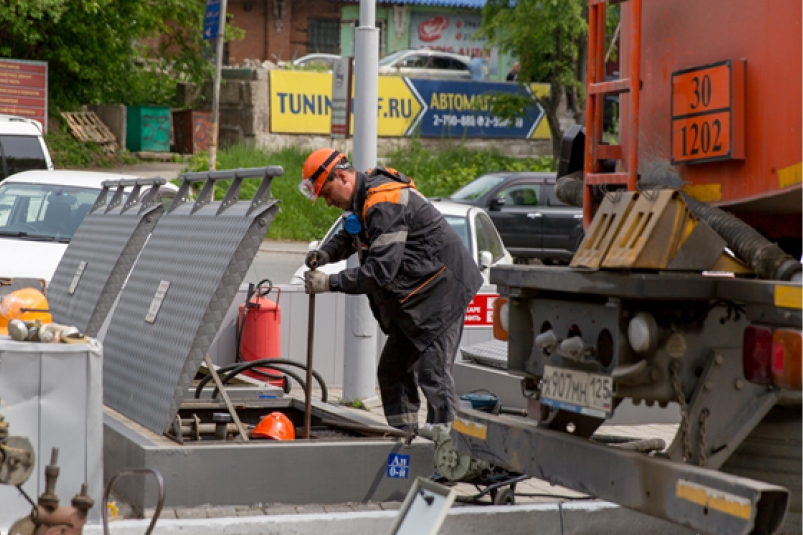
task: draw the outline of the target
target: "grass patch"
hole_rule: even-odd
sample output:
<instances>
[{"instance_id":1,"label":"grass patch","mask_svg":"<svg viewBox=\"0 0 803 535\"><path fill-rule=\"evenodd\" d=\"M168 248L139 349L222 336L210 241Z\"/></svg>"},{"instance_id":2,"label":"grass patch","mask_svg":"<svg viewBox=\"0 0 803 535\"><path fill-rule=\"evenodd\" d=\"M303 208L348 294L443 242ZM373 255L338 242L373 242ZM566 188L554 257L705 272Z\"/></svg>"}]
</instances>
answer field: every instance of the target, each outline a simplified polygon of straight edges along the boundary
<instances>
[{"instance_id":1,"label":"grass patch","mask_svg":"<svg viewBox=\"0 0 803 535\"><path fill-rule=\"evenodd\" d=\"M297 190L303 164L310 151L291 148L274 151L255 148L247 145L237 145L219 150L217 158L218 170L278 165L283 167L285 174L274 179L271 188L272 195L280 200L279 211L267 234L269 239L309 241L322 238L341 212L338 208L329 207L322 201L313 205ZM550 171L552 157L522 159L506 156L495 150L486 151L470 150L460 146L434 152L423 146L420 140L414 140L409 150L400 150L390 154L386 159L387 165L413 178L419 191L428 197L447 196L475 178L485 173L502 170L515 171ZM199 154L191 159L188 171L204 171L208 169L208 154ZM241 199L252 199L258 185L257 180L244 180L240 195ZM215 199L222 199L230 183L226 181L216 184Z\"/></svg>"}]
</instances>

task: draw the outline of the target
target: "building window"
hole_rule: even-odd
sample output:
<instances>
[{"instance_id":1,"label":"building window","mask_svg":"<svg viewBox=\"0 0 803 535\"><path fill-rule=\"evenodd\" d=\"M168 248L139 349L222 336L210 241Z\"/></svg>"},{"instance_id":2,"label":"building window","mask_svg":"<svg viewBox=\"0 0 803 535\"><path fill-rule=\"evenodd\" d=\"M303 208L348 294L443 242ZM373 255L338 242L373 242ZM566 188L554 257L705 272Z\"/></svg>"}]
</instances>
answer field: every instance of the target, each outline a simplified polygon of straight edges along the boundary
<instances>
[{"instance_id":1,"label":"building window","mask_svg":"<svg viewBox=\"0 0 803 535\"><path fill-rule=\"evenodd\" d=\"M325 53L340 54L340 21L336 19L309 19L309 28L308 41L309 53Z\"/></svg>"}]
</instances>

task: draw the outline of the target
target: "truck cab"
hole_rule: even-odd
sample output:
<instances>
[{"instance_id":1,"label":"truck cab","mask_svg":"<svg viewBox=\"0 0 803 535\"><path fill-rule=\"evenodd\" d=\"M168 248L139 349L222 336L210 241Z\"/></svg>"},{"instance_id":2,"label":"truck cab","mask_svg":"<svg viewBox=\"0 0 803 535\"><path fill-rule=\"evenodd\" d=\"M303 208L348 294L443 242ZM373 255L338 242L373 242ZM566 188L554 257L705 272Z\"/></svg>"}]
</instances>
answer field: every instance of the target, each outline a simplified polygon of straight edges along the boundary
<instances>
[{"instance_id":1,"label":"truck cab","mask_svg":"<svg viewBox=\"0 0 803 535\"><path fill-rule=\"evenodd\" d=\"M17 116L0 114L0 181L16 173L29 170L50 170L54 168L49 152L43 137L43 125L37 121Z\"/></svg>"}]
</instances>

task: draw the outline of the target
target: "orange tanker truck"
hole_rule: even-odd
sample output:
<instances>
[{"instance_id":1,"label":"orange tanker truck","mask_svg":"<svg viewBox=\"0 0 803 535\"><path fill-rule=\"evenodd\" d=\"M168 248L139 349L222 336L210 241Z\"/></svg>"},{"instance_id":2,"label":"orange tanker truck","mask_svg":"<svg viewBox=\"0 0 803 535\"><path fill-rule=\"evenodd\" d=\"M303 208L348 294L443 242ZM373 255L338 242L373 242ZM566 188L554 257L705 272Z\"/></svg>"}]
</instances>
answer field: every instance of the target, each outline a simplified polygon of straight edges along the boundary
<instances>
[{"instance_id":1,"label":"orange tanker truck","mask_svg":"<svg viewBox=\"0 0 803 535\"><path fill-rule=\"evenodd\" d=\"M603 67L606 0L590 0L587 120L585 127L573 126L564 137L556 193L565 202L583 207L586 234L569 267L504 265L490 271L501 297L495 301L495 336L508 342L508 372L521 377L529 406L529 418L502 417L471 410L459 410L450 434L457 450L515 472L533 476L707 533L730 534L800 532L801 516L801 250L801 127L801 0L633 0L621 2L621 79L605 82ZM594 433L626 398L637 404L678 405L681 419L674 442L664 449L651 443L616 448ZM620 93L620 131L617 145L602 142L602 104L605 94Z\"/></svg>"}]
</instances>

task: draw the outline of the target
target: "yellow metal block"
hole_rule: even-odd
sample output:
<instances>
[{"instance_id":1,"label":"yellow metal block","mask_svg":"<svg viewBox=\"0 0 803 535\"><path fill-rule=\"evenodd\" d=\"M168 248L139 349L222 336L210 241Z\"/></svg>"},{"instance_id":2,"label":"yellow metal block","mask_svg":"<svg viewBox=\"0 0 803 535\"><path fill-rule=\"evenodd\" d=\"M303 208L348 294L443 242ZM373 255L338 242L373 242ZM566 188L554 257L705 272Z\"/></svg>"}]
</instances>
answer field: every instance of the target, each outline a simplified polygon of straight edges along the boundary
<instances>
[{"instance_id":1,"label":"yellow metal block","mask_svg":"<svg viewBox=\"0 0 803 535\"><path fill-rule=\"evenodd\" d=\"M783 188L803 182L803 164L797 162L797 164L778 170L779 187Z\"/></svg>"},{"instance_id":2,"label":"yellow metal block","mask_svg":"<svg viewBox=\"0 0 803 535\"><path fill-rule=\"evenodd\" d=\"M718 259L709 269L709 271L722 272L730 272L736 274L752 274L753 272L751 268L739 259L723 251Z\"/></svg>"},{"instance_id":3,"label":"yellow metal block","mask_svg":"<svg viewBox=\"0 0 803 535\"><path fill-rule=\"evenodd\" d=\"M610 247L601 265L609 269L638 269L661 270L665 268L693 229L696 222L677 190L660 190L640 195Z\"/></svg>"},{"instance_id":4,"label":"yellow metal block","mask_svg":"<svg viewBox=\"0 0 803 535\"><path fill-rule=\"evenodd\" d=\"M803 287L797 286L775 285L774 300L776 306L780 307L800 310L803 309Z\"/></svg>"},{"instance_id":5,"label":"yellow metal block","mask_svg":"<svg viewBox=\"0 0 803 535\"><path fill-rule=\"evenodd\" d=\"M712 184L708 185L687 185L683 187L683 191L697 200L703 202L718 202L722 200L722 188L720 184Z\"/></svg>"},{"instance_id":6,"label":"yellow metal block","mask_svg":"<svg viewBox=\"0 0 803 535\"><path fill-rule=\"evenodd\" d=\"M598 269L610 246L612 242L639 196L638 192L616 192L605 196L570 264L570 267L582 267L594 269Z\"/></svg>"}]
</instances>

